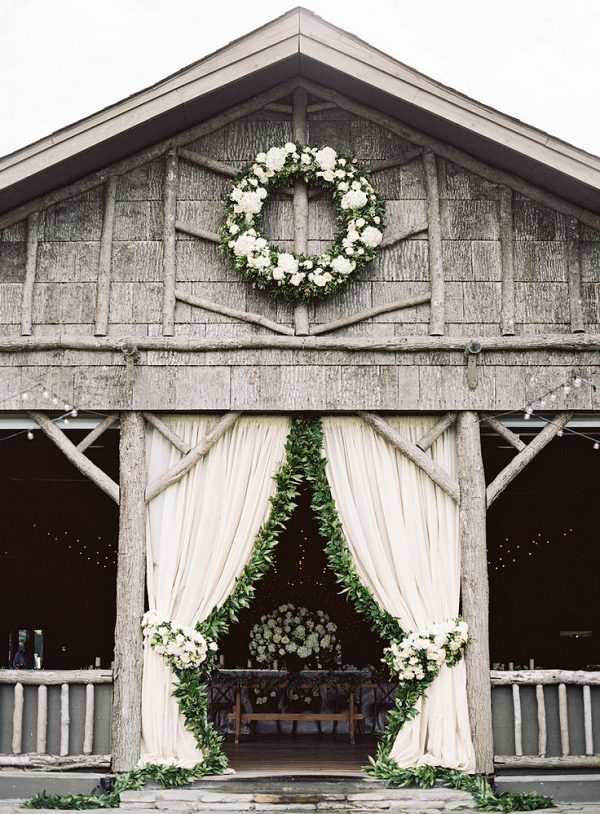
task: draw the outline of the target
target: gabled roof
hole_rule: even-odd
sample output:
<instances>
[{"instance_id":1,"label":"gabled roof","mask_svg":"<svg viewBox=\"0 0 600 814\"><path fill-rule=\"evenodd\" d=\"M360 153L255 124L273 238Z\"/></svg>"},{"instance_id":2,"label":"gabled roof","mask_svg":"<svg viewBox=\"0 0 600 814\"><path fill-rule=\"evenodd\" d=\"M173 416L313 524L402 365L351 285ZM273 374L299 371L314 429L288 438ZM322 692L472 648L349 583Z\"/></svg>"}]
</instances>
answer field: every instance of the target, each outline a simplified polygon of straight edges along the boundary
<instances>
[{"instance_id":1,"label":"gabled roof","mask_svg":"<svg viewBox=\"0 0 600 814\"><path fill-rule=\"evenodd\" d=\"M586 152L471 99L419 73L303 8L295 8L277 19L139 93L0 159L0 214L52 190L61 187L195 125L283 81L300 77L332 88L491 165L514 174L592 212L600 213L600 158Z\"/></svg>"}]
</instances>

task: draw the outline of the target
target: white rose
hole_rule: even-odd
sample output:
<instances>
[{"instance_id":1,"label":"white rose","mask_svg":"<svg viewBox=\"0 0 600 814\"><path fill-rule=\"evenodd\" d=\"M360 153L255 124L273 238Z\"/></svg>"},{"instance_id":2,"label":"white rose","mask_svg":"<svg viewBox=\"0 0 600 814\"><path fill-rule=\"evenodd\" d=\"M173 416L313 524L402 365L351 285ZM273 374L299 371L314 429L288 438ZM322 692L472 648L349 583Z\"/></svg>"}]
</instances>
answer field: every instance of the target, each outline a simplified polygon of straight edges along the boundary
<instances>
[{"instance_id":1,"label":"white rose","mask_svg":"<svg viewBox=\"0 0 600 814\"><path fill-rule=\"evenodd\" d=\"M336 273L343 274L349 274L354 270L355 264L351 261L344 257L340 255L332 259L331 267Z\"/></svg>"},{"instance_id":2,"label":"white rose","mask_svg":"<svg viewBox=\"0 0 600 814\"><path fill-rule=\"evenodd\" d=\"M248 214L259 214L263 205L263 200L257 191L249 191L243 193L238 203L241 212Z\"/></svg>"},{"instance_id":3,"label":"white rose","mask_svg":"<svg viewBox=\"0 0 600 814\"><path fill-rule=\"evenodd\" d=\"M326 170L318 174L326 181L328 182L332 182L336 179L332 170Z\"/></svg>"},{"instance_id":4,"label":"white rose","mask_svg":"<svg viewBox=\"0 0 600 814\"><path fill-rule=\"evenodd\" d=\"M285 275L285 274L284 270L278 267L277 267L273 270L272 275L273 279L277 280L278 281L283 279Z\"/></svg>"},{"instance_id":5,"label":"white rose","mask_svg":"<svg viewBox=\"0 0 600 814\"><path fill-rule=\"evenodd\" d=\"M266 153L262 152L256 155L256 162L263 163L265 163L267 158Z\"/></svg>"},{"instance_id":6,"label":"white rose","mask_svg":"<svg viewBox=\"0 0 600 814\"><path fill-rule=\"evenodd\" d=\"M236 223L231 223L229 226L229 233L233 235L238 233L239 231L239 227Z\"/></svg>"},{"instance_id":7,"label":"white rose","mask_svg":"<svg viewBox=\"0 0 600 814\"><path fill-rule=\"evenodd\" d=\"M363 231L360 237L362 242L369 248L373 248L377 246L381 243L383 235L381 231L375 227L371 226L367 226Z\"/></svg>"},{"instance_id":8,"label":"white rose","mask_svg":"<svg viewBox=\"0 0 600 814\"><path fill-rule=\"evenodd\" d=\"M272 147L267 151L265 163L268 169L274 172L279 172L284 166L287 156L287 152L285 148L277 147Z\"/></svg>"},{"instance_id":9,"label":"white rose","mask_svg":"<svg viewBox=\"0 0 600 814\"><path fill-rule=\"evenodd\" d=\"M311 163L312 159L310 154L308 153L303 153L301 156L301 163L307 165Z\"/></svg>"},{"instance_id":10,"label":"white rose","mask_svg":"<svg viewBox=\"0 0 600 814\"><path fill-rule=\"evenodd\" d=\"M256 192L261 199L264 200L267 196L267 191L265 187L257 187Z\"/></svg>"},{"instance_id":11,"label":"white rose","mask_svg":"<svg viewBox=\"0 0 600 814\"><path fill-rule=\"evenodd\" d=\"M254 250L255 244L255 237L246 233L242 233L235 241L233 245L233 252L238 257L247 256Z\"/></svg>"},{"instance_id":12,"label":"white rose","mask_svg":"<svg viewBox=\"0 0 600 814\"><path fill-rule=\"evenodd\" d=\"M364 207L368 201L367 195L361 189L352 189L345 193L341 200L341 205L342 209L358 209Z\"/></svg>"},{"instance_id":13,"label":"white rose","mask_svg":"<svg viewBox=\"0 0 600 814\"><path fill-rule=\"evenodd\" d=\"M287 142L284 146L284 150L285 149L287 153L293 153L296 151L296 147L295 143L291 142Z\"/></svg>"},{"instance_id":14,"label":"white rose","mask_svg":"<svg viewBox=\"0 0 600 814\"><path fill-rule=\"evenodd\" d=\"M338 183L337 187L339 191L344 192L348 190L349 186L347 182L343 181L339 183Z\"/></svg>"},{"instance_id":15,"label":"white rose","mask_svg":"<svg viewBox=\"0 0 600 814\"><path fill-rule=\"evenodd\" d=\"M315 156L315 160L322 170L334 170L338 153L332 147L324 147L316 152Z\"/></svg>"},{"instance_id":16,"label":"white rose","mask_svg":"<svg viewBox=\"0 0 600 814\"><path fill-rule=\"evenodd\" d=\"M325 278L321 275L313 275L313 282L319 287L324 287L326 283Z\"/></svg>"},{"instance_id":17,"label":"white rose","mask_svg":"<svg viewBox=\"0 0 600 814\"><path fill-rule=\"evenodd\" d=\"M298 286L304 278L306 274L299 272L298 272L292 276L290 280L290 281L294 286Z\"/></svg>"},{"instance_id":18,"label":"white rose","mask_svg":"<svg viewBox=\"0 0 600 814\"><path fill-rule=\"evenodd\" d=\"M284 252L279 254L278 258L277 263L278 268L282 269L286 273L291 274L295 274L298 270L298 260L290 253Z\"/></svg>"}]
</instances>

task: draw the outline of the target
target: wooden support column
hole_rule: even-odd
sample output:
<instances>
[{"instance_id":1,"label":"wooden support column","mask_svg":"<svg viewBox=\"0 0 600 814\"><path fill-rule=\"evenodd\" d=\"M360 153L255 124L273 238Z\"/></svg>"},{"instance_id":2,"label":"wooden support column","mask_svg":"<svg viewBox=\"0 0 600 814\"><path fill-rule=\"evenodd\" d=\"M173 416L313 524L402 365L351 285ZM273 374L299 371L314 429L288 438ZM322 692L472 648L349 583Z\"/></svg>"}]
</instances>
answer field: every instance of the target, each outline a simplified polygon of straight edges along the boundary
<instances>
[{"instance_id":1,"label":"wooden support column","mask_svg":"<svg viewBox=\"0 0 600 814\"><path fill-rule=\"evenodd\" d=\"M176 278L176 230L178 162L177 150L172 150L167 153L165 164L165 172L163 194L163 335L171 337L174 333L175 296Z\"/></svg>"},{"instance_id":2,"label":"wooden support column","mask_svg":"<svg viewBox=\"0 0 600 814\"><path fill-rule=\"evenodd\" d=\"M294 225L294 251L298 254L308 254L308 191L307 184L301 180L296 180L293 187ZM307 129L307 91L303 88L297 88L293 95L293 137L295 141L306 144L308 136ZM294 309L295 334L300 335L308 335L309 329L308 304L299 302Z\"/></svg>"},{"instance_id":3,"label":"wooden support column","mask_svg":"<svg viewBox=\"0 0 600 814\"><path fill-rule=\"evenodd\" d=\"M436 155L430 150L426 149L423 154L424 175L427 198L427 215L429 228L428 241L431 294L430 335L443 335L445 331L445 287L442 252L441 225L438 180Z\"/></svg>"},{"instance_id":4,"label":"wooden support column","mask_svg":"<svg viewBox=\"0 0 600 814\"><path fill-rule=\"evenodd\" d=\"M566 218L567 236L567 248L570 314L571 332L576 333L583 333L585 330L581 289L581 272L579 238L579 222L574 218Z\"/></svg>"},{"instance_id":5,"label":"wooden support column","mask_svg":"<svg viewBox=\"0 0 600 814\"><path fill-rule=\"evenodd\" d=\"M120 505L114 667L114 684L112 734L112 770L118 773L132 769L139 761L141 732L141 697L143 640L141 622L144 609L146 505L144 497L146 482L145 447L145 428L143 415L139 412L122 412L120 418Z\"/></svg>"},{"instance_id":6,"label":"wooden support column","mask_svg":"<svg viewBox=\"0 0 600 814\"><path fill-rule=\"evenodd\" d=\"M33 301L36 272L37 263L38 241L38 213L34 212L27 218L27 243L26 270L22 295L21 318L21 335L31 335L32 331L32 323Z\"/></svg>"},{"instance_id":7,"label":"wooden support column","mask_svg":"<svg viewBox=\"0 0 600 814\"><path fill-rule=\"evenodd\" d=\"M476 757L476 772L490 774L494 772L489 647L489 595L486 538L486 488L481 450L479 421L477 413L468 411L458 414L457 429L458 474L460 488L459 528L461 552L461 577L462 615L469 626L470 640L465 653L467 680L467 693L470 722Z\"/></svg>"},{"instance_id":8,"label":"wooden support column","mask_svg":"<svg viewBox=\"0 0 600 814\"><path fill-rule=\"evenodd\" d=\"M107 334L108 330L110 300L112 249L116 199L117 177L111 175L104 186L104 209L100 247L100 252L96 299L95 335L101 336Z\"/></svg>"},{"instance_id":9,"label":"wooden support column","mask_svg":"<svg viewBox=\"0 0 600 814\"><path fill-rule=\"evenodd\" d=\"M499 222L501 257L502 280L501 319L501 335L515 335L515 292L514 269L514 254L512 190L507 187L503 187L500 192L499 211Z\"/></svg>"}]
</instances>

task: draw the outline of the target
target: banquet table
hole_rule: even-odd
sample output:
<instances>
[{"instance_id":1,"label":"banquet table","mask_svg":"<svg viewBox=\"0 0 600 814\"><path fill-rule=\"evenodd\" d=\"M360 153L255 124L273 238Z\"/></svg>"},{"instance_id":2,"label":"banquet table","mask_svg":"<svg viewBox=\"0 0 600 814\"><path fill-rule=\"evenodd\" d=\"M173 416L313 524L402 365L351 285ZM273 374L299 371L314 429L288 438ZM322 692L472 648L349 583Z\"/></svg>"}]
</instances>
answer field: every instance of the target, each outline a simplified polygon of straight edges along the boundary
<instances>
[{"instance_id":1,"label":"banquet table","mask_svg":"<svg viewBox=\"0 0 600 814\"><path fill-rule=\"evenodd\" d=\"M238 743L244 727L250 731L271 722L276 723L279 734L283 722L292 722L293 732L305 732L315 725L321 735L324 723L329 725L334 733L347 730L350 743L354 743L357 726L372 733L381 730L386 711L393 705L397 683L391 682L388 676L370 669L306 670L291 672L284 670L246 669L221 669L212 674L209 693L211 716L219 731L228 731L232 725L235 742Z\"/></svg>"}]
</instances>

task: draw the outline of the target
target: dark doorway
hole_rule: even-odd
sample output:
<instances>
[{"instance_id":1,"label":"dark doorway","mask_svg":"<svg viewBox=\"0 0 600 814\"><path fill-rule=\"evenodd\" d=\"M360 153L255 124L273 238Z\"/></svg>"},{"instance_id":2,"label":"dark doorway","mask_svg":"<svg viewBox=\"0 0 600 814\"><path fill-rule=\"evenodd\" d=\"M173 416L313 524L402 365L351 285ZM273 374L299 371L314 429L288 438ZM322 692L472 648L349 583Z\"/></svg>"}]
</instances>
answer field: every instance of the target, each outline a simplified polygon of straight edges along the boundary
<instances>
[{"instance_id":1,"label":"dark doorway","mask_svg":"<svg viewBox=\"0 0 600 814\"><path fill-rule=\"evenodd\" d=\"M9 438L14 432L0 432L0 508L2 519L2 539L0 543L0 666L42 667L48 669L76 669L97 666L109 668L113 659L117 546L118 542L118 506L78 471L39 430L30 441L24 433ZM85 454L114 479L118 480L118 431L112 430L104 433ZM90 431L67 430L68 437L76 444Z\"/></svg>"},{"instance_id":2,"label":"dark doorway","mask_svg":"<svg viewBox=\"0 0 600 814\"><path fill-rule=\"evenodd\" d=\"M563 437L557 437L536 457L497 500L488 511L488 553L490 584L490 636L492 664L503 669L529 667L531 659L536 668L600 669L600 546L597 541L600 524L600 451L594 450L592 441L565 433ZM482 438L487 483L514 457L515 451L497 436L487 435Z\"/></svg>"},{"instance_id":3,"label":"dark doorway","mask_svg":"<svg viewBox=\"0 0 600 814\"><path fill-rule=\"evenodd\" d=\"M292 603L297 606L304 606L313 611L323 610L337 626L337 635L341 645L343 664L359 667L370 666L380 669L384 644L377 634L371 631L368 622L358 615L352 604L347 601L327 564L324 548L326 542L320 535L317 522L310 507L310 492L304 488L297 501L298 505L280 538L276 551L274 566L257 587L256 597L251 606L240 613L239 623L232 626L229 633L220 640L220 651L224 654L226 667L246 667L248 658L248 644L251 626L264 614L268 614L281 604Z\"/></svg>"}]
</instances>

